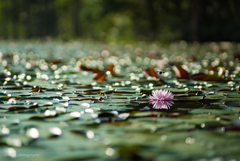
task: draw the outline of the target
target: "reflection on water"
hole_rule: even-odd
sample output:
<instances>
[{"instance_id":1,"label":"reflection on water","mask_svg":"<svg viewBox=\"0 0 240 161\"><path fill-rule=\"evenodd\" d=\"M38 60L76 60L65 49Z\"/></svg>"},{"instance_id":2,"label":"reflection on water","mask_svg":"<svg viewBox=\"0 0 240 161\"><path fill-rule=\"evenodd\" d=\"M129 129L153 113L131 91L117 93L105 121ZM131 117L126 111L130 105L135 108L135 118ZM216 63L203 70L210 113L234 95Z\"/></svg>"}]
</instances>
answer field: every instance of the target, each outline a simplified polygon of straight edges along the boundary
<instances>
[{"instance_id":1,"label":"reflection on water","mask_svg":"<svg viewBox=\"0 0 240 161\"><path fill-rule=\"evenodd\" d=\"M170 107L175 103L172 101L166 101L162 100L164 101L158 100L154 101L151 101L150 104L153 104L153 108L156 109L170 109Z\"/></svg>"}]
</instances>

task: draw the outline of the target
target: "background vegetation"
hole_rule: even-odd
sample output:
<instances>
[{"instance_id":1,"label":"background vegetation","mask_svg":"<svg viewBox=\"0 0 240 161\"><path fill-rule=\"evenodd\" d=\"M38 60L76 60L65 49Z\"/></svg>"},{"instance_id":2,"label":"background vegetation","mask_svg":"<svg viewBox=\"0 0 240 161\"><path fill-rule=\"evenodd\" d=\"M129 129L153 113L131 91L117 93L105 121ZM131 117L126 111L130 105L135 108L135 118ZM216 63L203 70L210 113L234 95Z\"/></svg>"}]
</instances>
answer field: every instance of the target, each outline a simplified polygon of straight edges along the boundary
<instances>
[{"instance_id":1,"label":"background vegetation","mask_svg":"<svg viewBox=\"0 0 240 161\"><path fill-rule=\"evenodd\" d=\"M190 41L198 41L202 42L209 41L240 41L240 23L239 19L240 15L238 8L240 5L240 1L236 0L230 0L226 1L220 0L210 0L206 1L194 0L107 0L0 0L0 39L28 39L39 38L43 39L50 38L56 38L66 40L74 38L88 39L100 41L134 41L138 40L143 41L161 41L165 42L181 40Z\"/></svg>"}]
</instances>

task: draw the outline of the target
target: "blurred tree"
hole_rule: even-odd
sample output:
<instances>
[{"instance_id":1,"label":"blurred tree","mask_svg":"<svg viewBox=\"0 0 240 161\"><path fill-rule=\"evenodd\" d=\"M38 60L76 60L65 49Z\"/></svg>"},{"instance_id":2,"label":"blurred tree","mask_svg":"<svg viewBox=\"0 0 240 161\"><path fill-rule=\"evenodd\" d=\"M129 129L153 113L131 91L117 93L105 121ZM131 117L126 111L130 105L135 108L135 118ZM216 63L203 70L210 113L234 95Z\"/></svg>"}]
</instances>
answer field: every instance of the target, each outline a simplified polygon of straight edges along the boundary
<instances>
[{"instance_id":1,"label":"blurred tree","mask_svg":"<svg viewBox=\"0 0 240 161\"><path fill-rule=\"evenodd\" d=\"M195 41L199 41L199 0L192 0L191 3L192 1L191 5L192 11L192 15L191 13L192 17L192 25L193 35L192 40Z\"/></svg>"},{"instance_id":2,"label":"blurred tree","mask_svg":"<svg viewBox=\"0 0 240 161\"><path fill-rule=\"evenodd\" d=\"M72 14L72 22L73 30L72 28L73 32L73 36L78 36L76 37L80 36L80 30L79 15L80 6L79 3L81 1L77 0L72 0L72 7L73 5Z\"/></svg>"},{"instance_id":3,"label":"blurred tree","mask_svg":"<svg viewBox=\"0 0 240 161\"><path fill-rule=\"evenodd\" d=\"M151 34L151 40L156 40L158 33L158 25L156 17L157 16L154 6L155 0L145 0L147 4L146 4L149 17L150 29L152 31Z\"/></svg>"},{"instance_id":4,"label":"blurred tree","mask_svg":"<svg viewBox=\"0 0 240 161\"><path fill-rule=\"evenodd\" d=\"M208 41L210 40L215 41L219 41L223 40L228 41L240 41L240 33L238 29L240 28L240 20L239 22L240 13L238 9L239 4L240 6L240 1L238 0L219 1L215 0L211 0L207 1L200 1L201 11L200 16L201 14L200 21L201 23L199 24L200 34L200 41Z\"/></svg>"},{"instance_id":5,"label":"blurred tree","mask_svg":"<svg viewBox=\"0 0 240 161\"><path fill-rule=\"evenodd\" d=\"M230 0L226 1L214 0L203 1L197 0L171 0L167 1L163 0L16 0L0 0L0 39L20 39L43 38L49 36L55 38L60 38L66 40L73 38L77 38L90 39L104 41L134 41L138 40L149 41L175 41L179 40L194 41L240 41L240 20L239 22L240 13L237 8L240 4L240 0Z\"/></svg>"}]
</instances>

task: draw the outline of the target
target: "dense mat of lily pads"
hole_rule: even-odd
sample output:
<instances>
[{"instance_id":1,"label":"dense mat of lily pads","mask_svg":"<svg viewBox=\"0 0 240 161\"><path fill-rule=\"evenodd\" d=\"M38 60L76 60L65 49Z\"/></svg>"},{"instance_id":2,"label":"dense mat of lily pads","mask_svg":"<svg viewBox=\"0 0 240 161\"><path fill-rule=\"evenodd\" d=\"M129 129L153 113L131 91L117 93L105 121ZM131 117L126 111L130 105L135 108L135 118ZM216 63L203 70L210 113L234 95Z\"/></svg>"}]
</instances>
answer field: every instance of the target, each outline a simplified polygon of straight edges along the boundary
<instances>
[{"instance_id":1,"label":"dense mat of lily pads","mask_svg":"<svg viewBox=\"0 0 240 161\"><path fill-rule=\"evenodd\" d=\"M239 60L240 56L238 52L240 48L239 44L224 43L190 44L183 42L167 45L142 43L118 45L113 43L106 45L94 43L82 43L78 42L64 43L31 43L27 42L19 43L0 42L0 88L0 160L15 158L19 160L136 160L162 160L166 161L181 160L215 160L219 161L228 160L240 160L239 152L240 148L240 97L239 74L240 68ZM175 96L171 101L162 101L160 105L154 106L149 101L149 97L155 90L167 90Z\"/></svg>"}]
</instances>

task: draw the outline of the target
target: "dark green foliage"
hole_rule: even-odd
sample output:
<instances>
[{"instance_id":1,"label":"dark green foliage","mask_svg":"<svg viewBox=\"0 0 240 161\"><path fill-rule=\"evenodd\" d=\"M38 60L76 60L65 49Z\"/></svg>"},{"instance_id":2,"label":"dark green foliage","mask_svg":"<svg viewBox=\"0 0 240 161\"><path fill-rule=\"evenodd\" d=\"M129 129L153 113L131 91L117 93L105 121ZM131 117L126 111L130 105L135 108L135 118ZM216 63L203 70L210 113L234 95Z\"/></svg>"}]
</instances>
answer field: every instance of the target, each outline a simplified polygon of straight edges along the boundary
<instances>
[{"instance_id":1,"label":"dark green foliage","mask_svg":"<svg viewBox=\"0 0 240 161\"><path fill-rule=\"evenodd\" d=\"M170 1L161 0L72 0L0 0L0 39L19 39L40 38L44 40L51 38L57 38L68 41L73 38L89 39L94 40L110 42L115 41L134 41L138 40L149 41L159 41L166 42L179 40L192 41L239 41L240 34L239 30L240 26L239 18L240 14L238 7L240 4L239 0L230 0L226 1L212 0L205 1L197 0L168 0Z\"/></svg>"}]
</instances>

